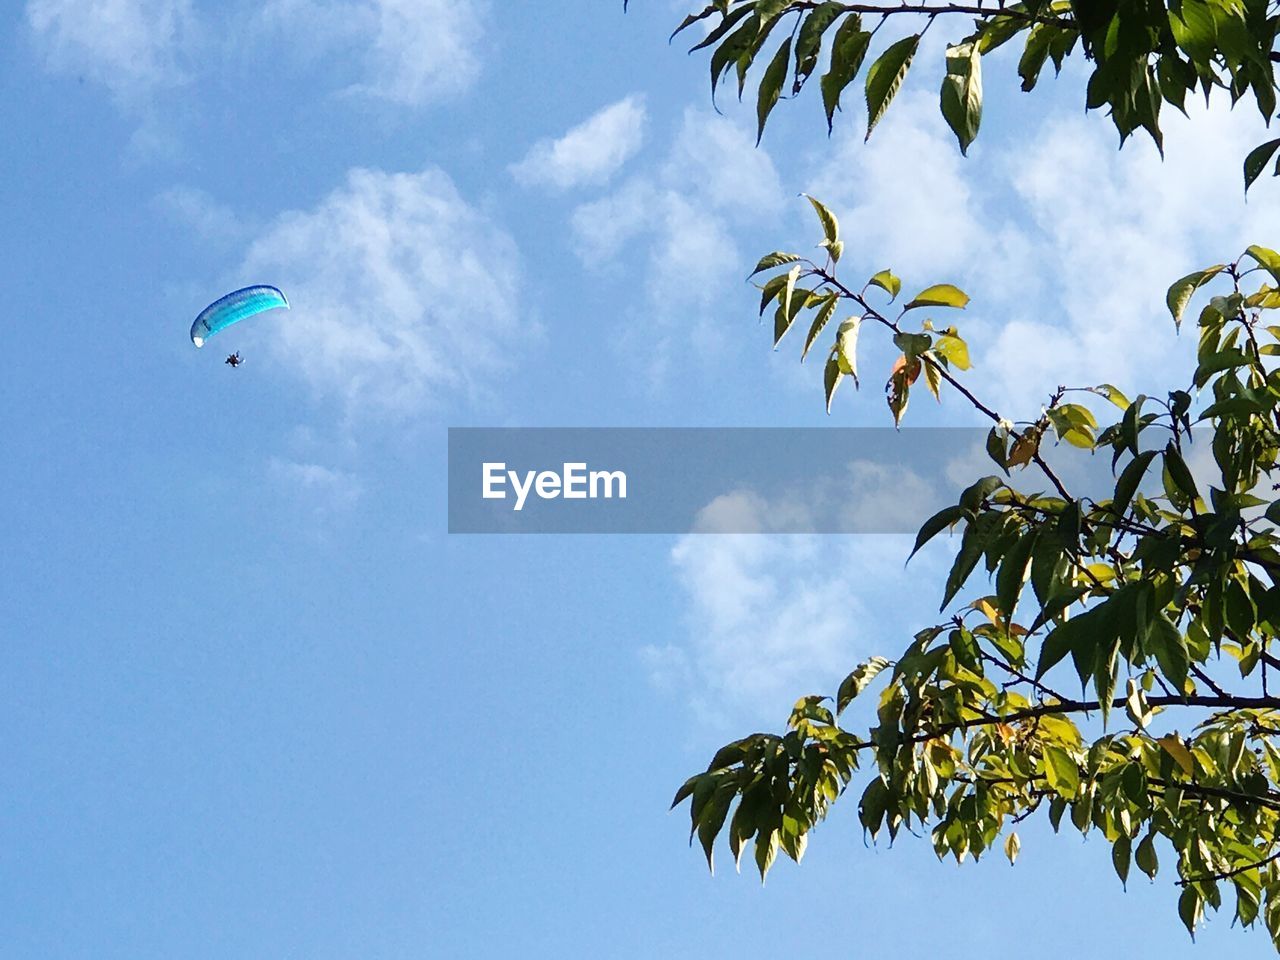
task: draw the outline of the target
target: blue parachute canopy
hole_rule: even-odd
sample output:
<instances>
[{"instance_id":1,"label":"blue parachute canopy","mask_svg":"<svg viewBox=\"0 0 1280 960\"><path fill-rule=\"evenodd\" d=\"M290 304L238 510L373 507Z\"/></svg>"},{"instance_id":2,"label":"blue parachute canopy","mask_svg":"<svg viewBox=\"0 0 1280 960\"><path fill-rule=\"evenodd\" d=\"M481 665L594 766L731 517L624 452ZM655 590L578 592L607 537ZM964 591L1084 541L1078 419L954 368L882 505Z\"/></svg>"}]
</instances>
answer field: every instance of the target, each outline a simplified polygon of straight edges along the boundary
<instances>
[{"instance_id":1,"label":"blue parachute canopy","mask_svg":"<svg viewBox=\"0 0 1280 960\"><path fill-rule=\"evenodd\" d=\"M230 325L268 310L279 308L288 309L289 305L286 296L276 287L265 285L255 285L238 290L219 299L204 309L195 320L190 331L191 340L197 348L203 346L204 342Z\"/></svg>"}]
</instances>

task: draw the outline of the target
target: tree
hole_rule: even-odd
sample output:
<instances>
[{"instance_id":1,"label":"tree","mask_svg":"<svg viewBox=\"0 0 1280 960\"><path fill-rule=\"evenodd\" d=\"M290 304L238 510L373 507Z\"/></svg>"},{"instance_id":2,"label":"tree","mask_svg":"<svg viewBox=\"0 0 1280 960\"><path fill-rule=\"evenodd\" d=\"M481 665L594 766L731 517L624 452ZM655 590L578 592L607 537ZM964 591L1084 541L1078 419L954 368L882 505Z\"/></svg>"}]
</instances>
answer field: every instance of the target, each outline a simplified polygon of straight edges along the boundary
<instances>
[{"instance_id":1,"label":"tree","mask_svg":"<svg viewBox=\"0 0 1280 960\"><path fill-rule=\"evenodd\" d=\"M919 530L915 551L948 528L960 532L953 566L941 590L943 620L918 632L894 661L877 657L855 667L832 697L801 697L781 733L758 733L730 742L678 790L673 807L688 801L692 828L710 862L721 835L737 861L750 849L762 878L781 851L799 862L810 833L842 796L856 794L859 819L870 837L927 828L938 856L977 857L998 847L1015 860L1018 822L1043 813L1054 827L1104 835L1122 883L1134 867L1156 878L1161 852L1173 852L1180 918L1190 932L1231 893L1242 926L1263 925L1280 948L1280 690L1273 695L1280 629L1280 370L1265 358L1280 355L1280 326L1266 322L1280 304L1280 253L1259 246L1175 281L1166 298L1175 325L1199 302L1197 367L1189 384L1162 397L1128 396L1112 384L1054 390L1034 420L1007 420L965 384L969 350L956 328L914 322L922 307L964 309L969 297L951 284L928 285L893 312L903 284L888 269L849 285L839 272L843 248L837 216L811 197L822 233L819 259L775 251L759 261L760 311L773 307L775 345L797 322L809 321L801 358L834 326L823 375L827 406L844 379L858 383L857 346L862 327L886 332L900 352L885 387L894 423L903 419L912 389L953 392L992 423L986 448L998 471L977 480ZM1025 45L1018 71L1029 89L1049 58L1058 66L1078 45L1093 66L1087 105L1107 105L1122 139L1141 126L1160 144L1159 108L1165 100L1180 108L1187 92L1224 87L1235 102L1250 91L1266 119L1275 111L1275 5L1249 0L1046 2L1000 5L815 3L808 0L717 0L680 27L711 18L713 26L696 49L710 49L713 88L736 66L739 89L781 23L791 27L759 77L757 99L761 132L784 87L797 95L829 52L821 86L829 121L883 24L924 17L924 29L887 44L865 75L869 133L893 100L924 30L944 15L974 16L975 30L949 48L940 107L964 150L977 133L981 112L980 56L1020 35ZM1110 454L1115 487L1104 500L1073 495L1041 453L1053 441ZM851 704L878 688L874 724L862 734L840 724ZM1186 464L1194 427L1211 450L1216 474L1199 481ZM1246 188L1280 146L1276 139L1252 152L1245 165ZM1018 489L1028 471L1052 489L1046 495ZM990 586L973 587L981 564ZM1094 408L1114 410L1104 426Z\"/></svg>"},{"instance_id":2,"label":"tree","mask_svg":"<svg viewBox=\"0 0 1280 960\"><path fill-rule=\"evenodd\" d=\"M684 19L672 37L703 21L714 25L692 51L709 49L712 96L732 69L742 96L749 71L757 61L767 63L757 85L758 137L780 98L798 96L816 73L825 51L828 68L818 81L830 130L848 87L856 80L878 33L905 21L919 28L885 45L864 76L868 139L904 83L923 35L938 21L972 20L973 29L948 48L939 105L963 153L977 136L982 118L982 57L1019 38L1024 46L1017 66L1023 91L1031 91L1050 60L1057 72L1078 47L1092 67L1085 96L1087 109L1107 108L1122 141L1141 128L1163 149L1159 117L1165 103L1185 112L1186 96L1200 90L1207 98L1216 87L1226 91L1234 104L1250 94L1267 124L1277 109L1273 64L1280 60L1276 47L1280 5L1272 0L1043 0L951 3L918 0L864 3L809 0L715 0ZM1252 150L1245 164L1246 186L1255 180L1280 148L1279 137ZM776 38L783 37L771 56L764 53ZM1280 177L1280 160L1272 173Z\"/></svg>"}]
</instances>

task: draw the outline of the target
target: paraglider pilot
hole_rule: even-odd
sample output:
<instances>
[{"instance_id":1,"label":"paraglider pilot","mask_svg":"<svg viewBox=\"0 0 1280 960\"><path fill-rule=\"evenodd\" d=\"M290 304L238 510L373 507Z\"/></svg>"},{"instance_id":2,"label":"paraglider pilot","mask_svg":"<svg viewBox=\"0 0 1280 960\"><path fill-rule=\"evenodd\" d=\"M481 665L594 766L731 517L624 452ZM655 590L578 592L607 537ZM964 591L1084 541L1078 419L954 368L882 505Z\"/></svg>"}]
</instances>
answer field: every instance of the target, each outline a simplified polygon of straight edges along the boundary
<instances>
[{"instance_id":1,"label":"paraglider pilot","mask_svg":"<svg viewBox=\"0 0 1280 960\"><path fill-rule=\"evenodd\" d=\"M243 363L243 361L239 353L237 352L228 356L224 362L234 368L236 368Z\"/></svg>"}]
</instances>

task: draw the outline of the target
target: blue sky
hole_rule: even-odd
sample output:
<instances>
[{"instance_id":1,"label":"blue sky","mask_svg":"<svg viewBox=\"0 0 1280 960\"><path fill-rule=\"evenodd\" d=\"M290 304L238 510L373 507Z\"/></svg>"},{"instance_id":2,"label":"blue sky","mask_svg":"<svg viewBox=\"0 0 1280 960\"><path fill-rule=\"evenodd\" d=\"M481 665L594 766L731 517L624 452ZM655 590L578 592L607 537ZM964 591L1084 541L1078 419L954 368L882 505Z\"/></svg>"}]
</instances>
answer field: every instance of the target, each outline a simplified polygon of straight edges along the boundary
<instances>
[{"instance_id":1,"label":"blue sky","mask_svg":"<svg viewBox=\"0 0 1280 960\"><path fill-rule=\"evenodd\" d=\"M829 688L858 657L895 650L931 615L941 551L901 568L907 545L898 537L450 537L445 534L445 428L462 425L823 425L819 371L770 346L742 277L760 252L818 239L802 190L826 198L845 224L848 268L864 275L892 265L910 286L956 281L975 297L963 320L984 397L1023 416L1058 382L1109 382L1154 393L1189 369L1192 342L1175 338L1162 304L1170 280L1274 237L1280 194L1265 180L1243 204L1238 161L1262 137L1256 114L1197 109L1193 123L1170 121L1166 162L1140 141L1118 154L1106 119L1082 114L1079 72L1022 96L1007 56L989 65L986 127L965 161L935 114L941 28L870 146L851 110L828 141L813 97L780 108L756 151L749 109L710 110L703 60L665 42L685 8L675 1L503 3L474 0L25 0L1 13L0 245L9 320L0 326L4 492L0 746L0 956L16 958L766 956L833 948L974 956L1003 935L1048 959L1079 955L1080 942L1133 956L1269 956L1271 947L1214 919L1194 949L1177 925L1169 877L1120 893L1104 847L1030 828L1019 864L938 865L926 843L906 837L892 850L865 847L850 807L819 829L802 868L781 864L766 885L724 867L711 879L666 805L677 784L728 737L779 724L796 695ZM253 281L284 286L295 308L234 329L200 352L186 338L192 316L222 292ZM861 394L842 391L833 419L844 425L887 423L876 373ZM915 423L971 423L963 408L914 401ZM888 369L889 347L867 342L864 370ZM222 346L245 354L243 369L222 366Z\"/></svg>"}]
</instances>

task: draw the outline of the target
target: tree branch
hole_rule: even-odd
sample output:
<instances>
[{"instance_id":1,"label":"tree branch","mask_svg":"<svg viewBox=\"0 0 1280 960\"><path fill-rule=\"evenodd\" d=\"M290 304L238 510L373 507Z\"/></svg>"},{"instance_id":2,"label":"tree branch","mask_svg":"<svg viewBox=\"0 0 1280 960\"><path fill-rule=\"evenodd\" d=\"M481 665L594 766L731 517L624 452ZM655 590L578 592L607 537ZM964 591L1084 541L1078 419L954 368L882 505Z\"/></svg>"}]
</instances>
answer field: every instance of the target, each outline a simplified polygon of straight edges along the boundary
<instances>
[{"instance_id":1,"label":"tree branch","mask_svg":"<svg viewBox=\"0 0 1280 960\"><path fill-rule=\"evenodd\" d=\"M936 739L945 738L956 732L987 726L1016 723L1045 716L1092 712L1101 709L1097 701L1060 700L1052 703L1043 703L1002 715L980 713L975 718L944 723L932 728L911 733L905 742L923 743ZM1188 696L1164 696L1147 698L1146 703L1153 707L1200 707L1228 712L1247 709L1280 709L1280 697L1256 697L1192 695ZM874 741L854 740L849 746L858 751L879 747ZM1122 710L1127 706L1127 699L1117 698L1111 702L1111 709ZM1280 810L1280 802L1275 807Z\"/></svg>"},{"instance_id":2,"label":"tree branch","mask_svg":"<svg viewBox=\"0 0 1280 960\"><path fill-rule=\"evenodd\" d=\"M1015 678L1017 683L1025 683L1044 694L1060 701L1067 699L1061 694L1057 692L999 659L984 651L980 651L980 657L984 661L992 664Z\"/></svg>"},{"instance_id":3,"label":"tree branch","mask_svg":"<svg viewBox=\"0 0 1280 960\"><path fill-rule=\"evenodd\" d=\"M1196 678L1200 680L1216 694L1220 696L1230 696L1198 666L1193 663L1190 667L1190 671Z\"/></svg>"},{"instance_id":4,"label":"tree branch","mask_svg":"<svg viewBox=\"0 0 1280 960\"><path fill-rule=\"evenodd\" d=\"M1250 871L1267 865L1280 859L1280 850L1260 860L1229 871L1218 873L1184 878L1177 881L1177 885L1184 887L1194 883L1229 879Z\"/></svg>"},{"instance_id":5,"label":"tree branch","mask_svg":"<svg viewBox=\"0 0 1280 960\"><path fill-rule=\"evenodd\" d=\"M994 8L978 5L911 3L898 4L846 3L841 5L843 11L886 16L898 13L908 13L927 16L931 19L945 15L962 14L984 19L1001 17L1033 23L1045 23L1063 26L1073 26L1075 21L1069 17L1063 18L1003 8ZM819 0L798 0L792 5L791 10L809 10L820 6Z\"/></svg>"}]
</instances>

